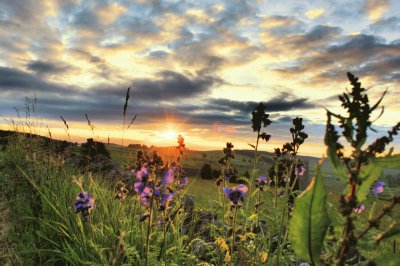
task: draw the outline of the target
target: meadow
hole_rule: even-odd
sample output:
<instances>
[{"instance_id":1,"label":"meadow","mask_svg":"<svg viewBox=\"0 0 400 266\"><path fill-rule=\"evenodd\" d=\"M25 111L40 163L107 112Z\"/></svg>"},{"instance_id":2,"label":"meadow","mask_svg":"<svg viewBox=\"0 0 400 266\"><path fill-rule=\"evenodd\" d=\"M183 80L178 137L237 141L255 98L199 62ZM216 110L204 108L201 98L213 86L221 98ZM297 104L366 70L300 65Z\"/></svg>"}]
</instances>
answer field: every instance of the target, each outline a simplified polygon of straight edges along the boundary
<instances>
[{"instance_id":1,"label":"meadow","mask_svg":"<svg viewBox=\"0 0 400 266\"><path fill-rule=\"evenodd\" d=\"M369 115L375 108L369 105L363 89L355 77L349 74L349 79L353 87L352 93L339 98L350 116L344 117L328 112L325 142L328 158L322 159L297 155L301 146L307 139L307 125L299 118L293 118L292 139L273 151L260 151L261 142L268 142L270 136L265 132L273 125L263 105L255 106L249 128L255 133L255 144L251 150L235 150L231 143L221 143L221 150L209 151L194 151L186 147L182 136L177 137L177 147L141 149L103 143L75 146L30 134L21 134L26 124L30 130L35 124L35 119L13 124L15 133L7 137L0 153L0 207L2 214L0 237L0 264L5 265L359 265L400 265L400 184L392 184L386 177L399 174L400 156L394 152L387 152L386 148L400 130L400 122L386 136L364 146L370 120ZM112 175L107 171L97 171L87 167L100 153L102 146L108 151L100 156L106 162L115 162L117 169ZM351 144L352 155L344 155L337 128L331 122L330 118L338 118L343 129L342 138ZM201 169L207 163L218 174L209 180L201 178ZM128 105L129 89L124 108L124 114ZM77 158L80 163L70 163Z\"/></svg>"}]
</instances>

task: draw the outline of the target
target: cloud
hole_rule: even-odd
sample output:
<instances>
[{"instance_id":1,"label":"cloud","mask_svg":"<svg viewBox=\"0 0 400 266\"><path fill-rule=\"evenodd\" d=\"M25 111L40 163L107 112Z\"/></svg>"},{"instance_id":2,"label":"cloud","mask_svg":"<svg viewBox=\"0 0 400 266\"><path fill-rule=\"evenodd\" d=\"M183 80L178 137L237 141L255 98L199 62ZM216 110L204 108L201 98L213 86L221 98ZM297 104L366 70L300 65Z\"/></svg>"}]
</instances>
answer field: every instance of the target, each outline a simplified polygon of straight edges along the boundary
<instances>
[{"instance_id":1,"label":"cloud","mask_svg":"<svg viewBox=\"0 0 400 266\"><path fill-rule=\"evenodd\" d=\"M285 36L291 34L296 34L300 32L303 32L305 28L305 24L303 22L296 18L291 16L273 15L274 16L268 16L264 17L261 19L260 28L262 29L266 29L268 33L279 36Z\"/></svg>"},{"instance_id":2,"label":"cloud","mask_svg":"<svg viewBox=\"0 0 400 266\"><path fill-rule=\"evenodd\" d=\"M317 18L321 16L325 13L325 10L322 8L318 8L320 9L313 9L306 12L305 15L307 18L312 20Z\"/></svg>"},{"instance_id":3,"label":"cloud","mask_svg":"<svg viewBox=\"0 0 400 266\"><path fill-rule=\"evenodd\" d=\"M369 25L368 29L375 33L380 33L383 31L395 32L399 32L400 30L400 18L392 16L392 17L387 18L379 20Z\"/></svg>"},{"instance_id":4,"label":"cloud","mask_svg":"<svg viewBox=\"0 0 400 266\"><path fill-rule=\"evenodd\" d=\"M398 59L395 55L400 53L400 43L387 43L384 39L371 35L359 34L361 35L351 35L340 39L341 41L336 43L321 47L313 56L304 58L298 58L297 66L278 69L278 72L284 75L295 77L300 73L307 74L314 83L329 83L333 81L342 81L344 75L347 71L351 71L363 76L373 77L374 81L385 81L396 82L397 79Z\"/></svg>"},{"instance_id":5,"label":"cloud","mask_svg":"<svg viewBox=\"0 0 400 266\"><path fill-rule=\"evenodd\" d=\"M117 3L110 3L112 4L105 5L101 7L97 10L97 16L98 16L101 23L107 25L114 23L118 18L121 15L127 12L127 8Z\"/></svg>"},{"instance_id":6,"label":"cloud","mask_svg":"<svg viewBox=\"0 0 400 266\"><path fill-rule=\"evenodd\" d=\"M165 51L161 50L155 50L157 51L153 51L148 54L149 57L160 59L167 57L169 53Z\"/></svg>"},{"instance_id":7,"label":"cloud","mask_svg":"<svg viewBox=\"0 0 400 266\"><path fill-rule=\"evenodd\" d=\"M33 60L35 61L31 61L26 65L28 69L35 72L40 75L62 73L70 69L70 66L67 65L63 63L47 62L39 60Z\"/></svg>"},{"instance_id":8,"label":"cloud","mask_svg":"<svg viewBox=\"0 0 400 266\"><path fill-rule=\"evenodd\" d=\"M369 19L375 21L381 18L386 11L387 11L389 6L389 2L386 0L366 0L364 6L364 10L367 14Z\"/></svg>"},{"instance_id":9,"label":"cloud","mask_svg":"<svg viewBox=\"0 0 400 266\"><path fill-rule=\"evenodd\" d=\"M325 45L338 38L343 30L339 27L337 27L322 25L317 25L312 28L306 32L302 33L290 34L282 36L276 36L266 33L264 41L265 41L265 45L269 48L265 52L271 56L275 57L281 54L287 57L291 57L298 58L305 57L309 56L311 52L318 50L324 49Z\"/></svg>"},{"instance_id":10,"label":"cloud","mask_svg":"<svg viewBox=\"0 0 400 266\"><path fill-rule=\"evenodd\" d=\"M32 93L36 91L39 91L47 93L66 93L70 92L68 89L56 84L50 83L45 81L41 78L26 72L13 68L4 67L0 67L0 87L3 93L8 91L15 92Z\"/></svg>"},{"instance_id":11,"label":"cloud","mask_svg":"<svg viewBox=\"0 0 400 266\"><path fill-rule=\"evenodd\" d=\"M298 98L294 95L290 93L286 92L282 92L277 96L269 100L263 102L266 108L266 112L272 112L287 111L295 109L307 109L314 108L317 106L315 104L308 102L308 98ZM209 100L207 109L215 109L223 111L239 111L245 113L251 113L259 103L254 101L237 101L226 99L212 99Z\"/></svg>"},{"instance_id":12,"label":"cloud","mask_svg":"<svg viewBox=\"0 0 400 266\"><path fill-rule=\"evenodd\" d=\"M186 75L169 70L165 70L156 74L154 79L138 79L134 80L134 90L138 97L141 99L151 100L155 98L166 100L172 100L178 98L183 98L194 97L207 92L214 86L220 85L223 81L221 79L210 76L200 76Z\"/></svg>"}]
</instances>

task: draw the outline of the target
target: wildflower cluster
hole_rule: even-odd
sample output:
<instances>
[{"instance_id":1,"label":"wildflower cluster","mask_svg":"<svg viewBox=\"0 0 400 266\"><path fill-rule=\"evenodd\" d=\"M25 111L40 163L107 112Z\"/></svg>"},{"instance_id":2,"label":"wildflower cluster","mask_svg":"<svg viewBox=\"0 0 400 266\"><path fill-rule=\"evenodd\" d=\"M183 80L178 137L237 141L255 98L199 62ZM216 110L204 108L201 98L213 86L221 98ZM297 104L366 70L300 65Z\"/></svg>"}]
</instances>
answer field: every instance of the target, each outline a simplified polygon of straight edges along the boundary
<instances>
[{"instance_id":1,"label":"wildflower cluster","mask_svg":"<svg viewBox=\"0 0 400 266\"><path fill-rule=\"evenodd\" d=\"M88 192L79 192L73 205L76 211L76 213L81 213L84 223L89 221L89 215L92 210L93 210L94 206L94 199L91 197L90 197Z\"/></svg>"},{"instance_id":2,"label":"wildflower cluster","mask_svg":"<svg viewBox=\"0 0 400 266\"><path fill-rule=\"evenodd\" d=\"M262 192L266 188L269 183L269 181L266 176L260 176L255 180L254 185L254 187L260 189Z\"/></svg>"},{"instance_id":3,"label":"wildflower cluster","mask_svg":"<svg viewBox=\"0 0 400 266\"><path fill-rule=\"evenodd\" d=\"M223 190L223 191L227 197L231 206L241 206L241 202L245 201L244 200L244 194L248 191L248 187L245 185L241 184L232 189L224 187Z\"/></svg>"},{"instance_id":4,"label":"wildflower cluster","mask_svg":"<svg viewBox=\"0 0 400 266\"><path fill-rule=\"evenodd\" d=\"M169 163L164 164L161 158L154 152L152 157L150 158L140 150L137 157L138 167L132 171L137 180L134 184L134 190L140 198L140 203L149 209L155 199L159 204L159 209L163 210L167 208L174 195L174 191L169 185L174 182L174 167L171 167ZM157 175L161 173L161 180L157 180Z\"/></svg>"},{"instance_id":5,"label":"wildflower cluster","mask_svg":"<svg viewBox=\"0 0 400 266\"><path fill-rule=\"evenodd\" d=\"M137 179L133 186L136 193L139 196L140 204L146 208L146 212L141 215L140 220L142 222L148 219L145 254L147 262L149 252L150 236L153 220L153 212L154 206L158 206L158 210L162 213L158 217L158 225L164 227L164 240L162 250L164 254L164 259L166 262L166 237L169 223L177 213L177 211L169 215L167 211L172 200L177 196L179 201L181 192L189 181L181 165L181 160L185 150L184 138L179 134L177 147L178 155L174 162L164 162L158 154L154 151L152 157L147 156L143 151L139 151L137 155L137 163L136 168L131 171Z\"/></svg>"}]
</instances>

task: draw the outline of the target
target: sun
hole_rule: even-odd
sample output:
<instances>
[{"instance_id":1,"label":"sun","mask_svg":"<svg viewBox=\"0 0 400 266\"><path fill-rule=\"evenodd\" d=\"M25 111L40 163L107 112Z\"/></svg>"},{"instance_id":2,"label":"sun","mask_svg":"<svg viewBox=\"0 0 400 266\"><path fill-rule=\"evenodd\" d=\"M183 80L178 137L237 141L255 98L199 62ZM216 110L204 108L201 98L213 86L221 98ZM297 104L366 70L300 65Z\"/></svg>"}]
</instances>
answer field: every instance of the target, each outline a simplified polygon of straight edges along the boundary
<instances>
[{"instance_id":1,"label":"sun","mask_svg":"<svg viewBox=\"0 0 400 266\"><path fill-rule=\"evenodd\" d=\"M177 138L178 134L172 130L167 130L169 131L162 132L162 137L167 140L173 140Z\"/></svg>"}]
</instances>

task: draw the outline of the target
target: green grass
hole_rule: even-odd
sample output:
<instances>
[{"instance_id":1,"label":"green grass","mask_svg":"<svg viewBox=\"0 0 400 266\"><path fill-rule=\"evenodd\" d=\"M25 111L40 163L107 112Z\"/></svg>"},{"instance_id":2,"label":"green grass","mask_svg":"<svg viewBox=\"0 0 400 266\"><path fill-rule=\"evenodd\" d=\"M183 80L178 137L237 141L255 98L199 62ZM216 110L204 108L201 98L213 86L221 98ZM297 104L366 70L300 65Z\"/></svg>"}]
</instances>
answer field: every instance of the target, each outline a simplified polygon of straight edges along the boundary
<instances>
[{"instance_id":1,"label":"green grass","mask_svg":"<svg viewBox=\"0 0 400 266\"><path fill-rule=\"evenodd\" d=\"M63 164L62 160L43 151L33 142L28 143L22 139L16 139L5 152L0 152L0 188L2 205L8 206L7 216L2 221L7 221L9 229L3 239L12 248L3 252L0 262L25 265L30 263L55 265L59 264L80 265L118 265L123 264L144 265L145 223L140 223L139 218L142 212L136 196L129 197L122 204L116 200L113 187L100 176L91 176L87 174L80 174L78 170ZM197 265L202 262L190 252L199 240L194 232L188 235L180 235L179 226L183 222L184 214L180 214L172 226L167 238L168 247L167 252L170 264L183 265ZM218 219L224 219L224 210L228 205L225 197L216 186L214 180L205 180L191 176L186 193L195 196L195 207L217 213ZM73 211L72 204L80 188L72 182L72 176L83 177L84 187L95 199L95 208L91 216L90 224L83 223L80 216ZM325 177L324 182L328 190L328 199L332 203L329 208L333 221L340 222L340 216L337 212L338 207L339 193L343 187L332 173L329 166L325 163L322 169ZM261 198L264 203L261 213L261 219L267 220L269 232L277 232L279 225L272 220L280 220L280 213L274 211L274 203L271 191L264 191ZM384 254L391 255L393 248L393 240L400 244L399 236L392 239L384 241L377 247L363 243L361 252L365 257L372 259ZM205 159L202 152L190 151L183 162L184 166L196 168L206 162L215 162L223 152L217 151L208 152ZM157 258L162 241L162 229L155 226L150 238L151 248L149 260L151 265L161 265ZM122 164L135 158L127 159L128 149L123 149L122 155L119 145L110 147L111 156ZM244 204L239 213L239 227L244 227L243 221L251 216L256 197L251 198L247 212ZM244 257L258 257L261 251L268 250L270 243L265 236L257 236L256 242L260 247L254 256L245 253ZM224 258L208 243L210 260L217 264L223 264ZM250 170L252 165L248 156L239 155L232 164L242 164L243 169ZM357 222L358 233L367 226L368 211L361 214ZM374 215L378 215L387 202L380 199L374 209ZM214 227L212 237L227 235L222 230ZM387 194L400 192L398 187L385 190ZM381 228L386 228L390 221L385 220ZM398 205L393 213L399 215L400 209ZM249 201L250 195L245 195L245 201ZM125 234L123 241L118 237ZM281 199L278 208L284 203ZM237 184L228 184L229 188ZM372 209L370 203L366 209ZM240 262L239 257L234 258Z\"/></svg>"}]
</instances>

